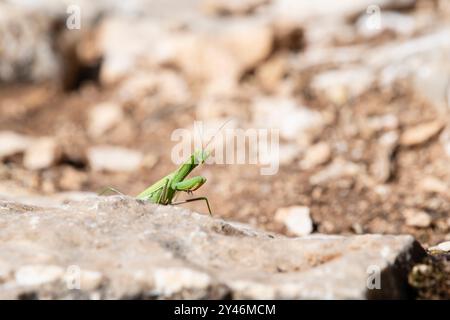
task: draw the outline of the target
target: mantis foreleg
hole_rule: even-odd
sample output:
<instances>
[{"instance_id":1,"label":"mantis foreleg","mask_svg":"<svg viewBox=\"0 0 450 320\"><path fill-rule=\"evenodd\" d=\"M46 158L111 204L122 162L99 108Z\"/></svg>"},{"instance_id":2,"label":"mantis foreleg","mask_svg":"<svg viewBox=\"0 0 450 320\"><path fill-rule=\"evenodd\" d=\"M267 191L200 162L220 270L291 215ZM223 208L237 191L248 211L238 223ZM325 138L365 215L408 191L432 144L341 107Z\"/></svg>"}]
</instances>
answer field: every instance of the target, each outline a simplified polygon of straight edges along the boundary
<instances>
[{"instance_id":1,"label":"mantis foreleg","mask_svg":"<svg viewBox=\"0 0 450 320\"><path fill-rule=\"evenodd\" d=\"M202 186L206 181L206 178L205 178L201 176L197 176L174 184L173 188L178 191L192 192L196 190ZM210 216L212 214L208 199L205 197L196 197L198 198L193 198L178 202L174 202L170 204L174 205L196 201L203 200L206 202Z\"/></svg>"},{"instance_id":2,"label":"mantis foreleg","mask_svg":"<svg viewBox=\"0 0 450 320\"><path fill-rule=\"evenodd\" d=\"M201 176L197 176L180 182L178 182L172 185L172 188L178 191L194 191L201 187L205 182L206 184L206 178L205 178Z\"/></svg>"}]
</instances>

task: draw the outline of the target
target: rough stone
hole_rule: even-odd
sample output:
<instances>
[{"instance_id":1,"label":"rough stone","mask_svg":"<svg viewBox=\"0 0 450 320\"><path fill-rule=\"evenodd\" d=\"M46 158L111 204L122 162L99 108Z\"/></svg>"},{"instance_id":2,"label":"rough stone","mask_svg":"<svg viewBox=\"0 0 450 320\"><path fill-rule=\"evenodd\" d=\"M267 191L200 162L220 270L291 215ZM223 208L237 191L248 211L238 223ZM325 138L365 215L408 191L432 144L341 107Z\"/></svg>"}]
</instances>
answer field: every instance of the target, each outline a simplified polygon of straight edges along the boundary
<instances>
[{"instance_id":1,"label":"rough stone","mask_svg":"<svg viewBox=\"0 0 450 320\"><path fill-rule=\"evenodd\" d=\"M0 285L0 298L15 299L21 297L72 299L166 298L245 298L306 299L310 298L331 299L404 298L408 296L406 273L426 253L411 236L378 235L344 236L315 235L297 238L288 238L259 231L243 225L191 212L180 207L160 206L126 197L115 196L111 197L93 197L78 201L61 201L49 200L49 204L25 204L11 200L0 200L0 264L3 270ZM380 273L381 289L368 289L369 278L375 266Z\"/></svg>"}]
</instances>

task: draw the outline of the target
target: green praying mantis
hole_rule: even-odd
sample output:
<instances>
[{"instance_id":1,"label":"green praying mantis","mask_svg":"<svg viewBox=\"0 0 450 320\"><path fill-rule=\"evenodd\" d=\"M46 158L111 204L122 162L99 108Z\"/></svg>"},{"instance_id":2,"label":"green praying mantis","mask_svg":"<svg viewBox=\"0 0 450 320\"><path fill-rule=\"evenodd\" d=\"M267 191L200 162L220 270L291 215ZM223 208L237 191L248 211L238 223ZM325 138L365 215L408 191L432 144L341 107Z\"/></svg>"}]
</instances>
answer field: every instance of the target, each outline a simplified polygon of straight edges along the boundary
<instances>
[{"instance_id":1,"label":"green praying mantis","mask_svg":"<svg viewBox=\"0 0 450 320\"><path fill-rule=\"evenodd\" d=\"M197 150L183 163L174 171L170 173L153 184L136 196L136 199L148 201L155 204L166 205L177 205L190 202L199 201L205 201L210 215L212 215L211 208L207 197L199 197L191 198L177 202L173 202L179 192L184 192L191 194L205 184L207 180L204 176L196 176L191 178L187 178L192 171L199 165L203 164L209 158L211 153L209 151L205 150L208 146L222 129L230 120L221 125L218 131L208 142L201 150ZM109 187L99 194L101 194L109 190L119 193L116 189Z\"/></svg>"},{"instance_id":2,"label":"green praying mantis","mask_svg":"<svg viewBox=\"0 0 450 320\"><path fill-rule=\"evenodd\" d=\"M203 150L197 150L190 156L188 160L181 165L178 169L162 178L136 196L137 199L149 201L156 204L167 205L176 205L196 201L205 201L210 215L212 215L211 207L207 198L205 197L198 197L176 202L172 202L178 192L186 192L190 194L200 188L208 180L202 176L197 176L187 179L187 177L199 164L203 164L211 154L207 151Z\"/></svg>"}]
</instances>

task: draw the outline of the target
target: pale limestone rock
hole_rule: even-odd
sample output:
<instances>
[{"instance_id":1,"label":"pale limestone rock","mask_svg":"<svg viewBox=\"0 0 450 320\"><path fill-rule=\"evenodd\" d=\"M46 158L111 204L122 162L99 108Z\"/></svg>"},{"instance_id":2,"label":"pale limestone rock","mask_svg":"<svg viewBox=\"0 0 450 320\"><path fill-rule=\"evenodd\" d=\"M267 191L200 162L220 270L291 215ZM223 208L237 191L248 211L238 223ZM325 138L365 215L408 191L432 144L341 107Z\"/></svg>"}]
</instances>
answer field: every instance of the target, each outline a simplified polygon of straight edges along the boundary
<instances>
[{"instance_id":1,"label":"pale limestone rock","mask_svg":"<svg viewBox=\"0 0 450 320\"><path fill-rule=\"evenodd\" d=\"M406 275L412 266L426 253L411 236L367 235L345 237L339 236L320 235L289 238L256 230L244 225L225 221L191 212L181 207L161 206L123 196L90 197L77 201L69 201L65 198L40 198L37 206L31 198L28 205L12 200L0 200L0 224L2 228L0 235L0 256L5 272L14 276L3 276L0 286L0 298L11 299L31 295L37 298L70 299L170 298L203 299L207 298L288 299L337 299L402 298L407 296ZM381 290L370 290L367 286L369 268L375 264L381 272ZM80 290L74 290L67 276L75 275L80 274ZM34 217L39 217L39 223L29 224Z\"/></svg>"}]
</instances>

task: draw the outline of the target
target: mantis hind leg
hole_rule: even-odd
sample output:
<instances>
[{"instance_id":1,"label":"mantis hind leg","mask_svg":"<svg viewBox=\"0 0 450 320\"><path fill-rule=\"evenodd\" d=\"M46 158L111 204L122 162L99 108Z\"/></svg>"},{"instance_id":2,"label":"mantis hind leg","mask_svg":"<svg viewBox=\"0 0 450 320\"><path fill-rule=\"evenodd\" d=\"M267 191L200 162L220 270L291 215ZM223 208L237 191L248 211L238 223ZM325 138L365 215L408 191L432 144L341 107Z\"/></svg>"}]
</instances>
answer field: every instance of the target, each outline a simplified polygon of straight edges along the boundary
<instances>
[{"instance_id":1,"label":"mantis hind leg","mask_svg":"<svg viewBox=\"0 0 450 320\"><path fill-rule=\"evenodd\" d=\"M171 203L171 205L177 205L186 203L190 202L199 201L205 201L207 205L210 216L212 216L212 213L208 199L205 197L198 197L196 198L192 198L185 200L177 202Z\"/></svg>"},{"instance_id":2,"label":"mantis hind leg","mask_svg":"<svg viewBox=\"0 0 450 320\"><path fill-rule=\"evenodd\" d=\"M169 179L166 179L165 182L164 186L163 186L161 191L158 197L157 203L160 204L165 201L167 197L167 193L169 181Z\"/></svg>"},{"instance_id":3,"label":"mantis hind leg","mask_svg":"<svg viewBox=\"0 0 450 320\"><path fill-rule=\"evenodd\" d=\"M126 195L124 194L118 190L112 187L107 187L103 189L98 192L99 197L100 196L104 194L109 191L111 191L124 196Z\"/></svg>"},{"instance_id":4,"label":"mantis hind leg","mask_svg":"<svg viewBox=\"0 0 450 320\"><path fill-rule=\"evenodd\" d=\"M164 185L162 185L154 190L146 194L141 194L137 196L137 199L141 200L150 201L151 203L160 204L165 204L165 200L166 198L169 181L169 179L164 180Z\"/></svg>"}]
</instances>

